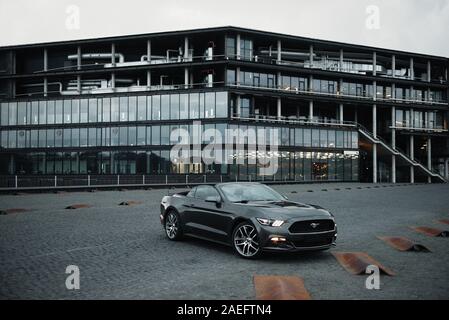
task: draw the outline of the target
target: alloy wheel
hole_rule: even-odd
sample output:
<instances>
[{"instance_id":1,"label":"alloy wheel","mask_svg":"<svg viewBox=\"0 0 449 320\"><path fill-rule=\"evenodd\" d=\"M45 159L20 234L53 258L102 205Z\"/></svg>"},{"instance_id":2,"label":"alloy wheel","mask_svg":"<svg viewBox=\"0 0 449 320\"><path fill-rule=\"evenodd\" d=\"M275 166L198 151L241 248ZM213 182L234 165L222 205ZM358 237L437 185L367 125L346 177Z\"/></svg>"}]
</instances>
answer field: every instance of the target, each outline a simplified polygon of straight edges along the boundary
<instances>
[{"instance_id":1,"label":"alloy wheel","mask_svg":"<svg viewBox=\"0 0 449 320\"><path fill-rule=\"evenodd\" d=\"M178 233L179 224L178 223L178 219L175 213L171 212L167 215L166 219L165 228L167 236L171 239L175 239Z\"/></svg>"},{"instance_id":2,"label":"alloy wheel","mask_svg":"<svg viewBox=\"0 0 449 320\"><path fill-rule=\"evenodd\" d=\"M249 258L254 257L259 251L259 245L257 237L257 232L254 226L247 224L243 224L235 231L234 236L234 245L238 253L243 256Z\"/></svg>"}]
</instances>

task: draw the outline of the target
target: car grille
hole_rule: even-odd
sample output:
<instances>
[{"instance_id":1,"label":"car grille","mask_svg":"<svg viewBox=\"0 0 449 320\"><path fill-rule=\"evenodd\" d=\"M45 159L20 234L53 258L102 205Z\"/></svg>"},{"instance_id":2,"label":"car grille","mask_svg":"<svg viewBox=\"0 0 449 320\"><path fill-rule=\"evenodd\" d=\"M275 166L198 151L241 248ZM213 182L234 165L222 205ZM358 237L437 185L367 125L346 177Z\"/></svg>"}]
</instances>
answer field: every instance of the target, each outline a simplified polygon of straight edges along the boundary
<instances>
[{"instance_id":1,"label":"car grille","mask_svg":"<svg viewBox=\"0 0 449 320\"><path fill-rule=\"evenodd\" d=\"M301 240L298 240L292 241L296 248L316 247L330 245L333 243L333 236L326 236L324 237L305 237Z\"/></svg>"},{"instance_id":2,"label":"car grille","mask_svg":"<svg viewBox=\"0 0 449 320\"><path fill-rule=\"evenodd\" d=\"M292 233L313 233L318 232L333 231L335 227L335 223L331 220L327 219L328 220L314 220L300 221L293 223L289 230ZM312 226L315 224L315 227Z\"/></svg>"}]
</instances>

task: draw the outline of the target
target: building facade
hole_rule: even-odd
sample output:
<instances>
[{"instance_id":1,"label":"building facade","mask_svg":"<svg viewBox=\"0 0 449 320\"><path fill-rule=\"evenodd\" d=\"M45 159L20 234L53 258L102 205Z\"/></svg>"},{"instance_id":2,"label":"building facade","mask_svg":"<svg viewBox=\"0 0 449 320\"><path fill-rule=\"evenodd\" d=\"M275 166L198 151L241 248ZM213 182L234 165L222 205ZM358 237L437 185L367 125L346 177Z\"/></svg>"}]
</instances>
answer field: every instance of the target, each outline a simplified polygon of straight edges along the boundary
<instances>
[{"instance_id":1,"label":"building facade","mask_svg":"<svg viewBox=\"0 0 449 320\"><path fill-rule=\"evenodd\" d=\"M14 46L0 48L0 173L8 182L2 187L17 186L17 180L32 177L42 180L55 176L76 180L80 176L112 177L111 184L115 183L116 176L147 180L176 177L212 176L227 180L298 181L429 182L446 182L449 173L448 96L448 58L319 40L233 27L214 28L97 39ZM208 164L201 161L170 161L170 151L175 142L170 139L171 131L181 128L191 132L199 120L203 130L213 128L224 135L227 129L277 129L279 149L274 155L278 160L279 168L272 176L260 176L252 158L269 156L246 151L229 155L236 163Z\"/></svg>"}]
</instances>

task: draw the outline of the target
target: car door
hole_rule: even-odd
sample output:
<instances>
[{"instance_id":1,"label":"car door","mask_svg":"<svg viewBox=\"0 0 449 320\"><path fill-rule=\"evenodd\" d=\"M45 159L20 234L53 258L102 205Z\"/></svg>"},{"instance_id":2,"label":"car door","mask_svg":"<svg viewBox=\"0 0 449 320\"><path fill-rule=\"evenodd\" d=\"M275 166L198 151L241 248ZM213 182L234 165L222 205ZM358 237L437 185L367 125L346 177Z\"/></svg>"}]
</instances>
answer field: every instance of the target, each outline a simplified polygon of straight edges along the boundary
<instances>
[{"instance_id":1,"label":"car door","mask_svg":"<svg viewBox=\"0 0 449 320\"><path fill-rule=\"evenodd\" d=\"M212 186L198 186L195 195L194 199L192 202L193 206L191 209L191 225L197 235L208 238L212 240L223 242L227 242L228 236L226 230L228 230L228 226L232 223L232 214L226 211L226 207L222 200L220 195L216 188ZM215 202L211 201L211 199L216 199L221 201Z\"/></svg>"}]
</instances>

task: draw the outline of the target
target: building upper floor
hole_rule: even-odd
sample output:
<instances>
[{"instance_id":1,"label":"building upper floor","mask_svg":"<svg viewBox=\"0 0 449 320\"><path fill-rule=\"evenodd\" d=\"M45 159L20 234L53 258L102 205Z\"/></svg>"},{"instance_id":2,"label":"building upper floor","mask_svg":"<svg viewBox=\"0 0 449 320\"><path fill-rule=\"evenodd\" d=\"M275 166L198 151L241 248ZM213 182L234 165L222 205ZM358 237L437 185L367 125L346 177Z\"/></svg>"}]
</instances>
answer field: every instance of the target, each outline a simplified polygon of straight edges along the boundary
<instances>
[{"instance_id":1,"label":"building upper floor","mask_svg":"<svg viewBox=\"0 0 449 320\"><path fill-rule=\"evenodd\" d=\"M411 100L447 103L448 79L448 58L299 37L233 27L213 28L106 38L4 47L0 48L0 99L12 99L23 96L47 96L114 93L157 90L232 85L299 92L312 92L320 94L342 95L384 99Z\"/></svg>"}]
</instances>

